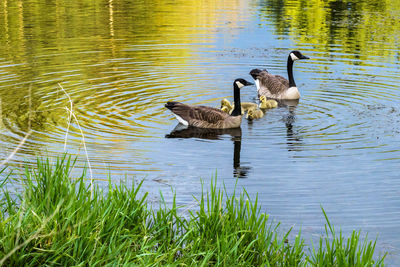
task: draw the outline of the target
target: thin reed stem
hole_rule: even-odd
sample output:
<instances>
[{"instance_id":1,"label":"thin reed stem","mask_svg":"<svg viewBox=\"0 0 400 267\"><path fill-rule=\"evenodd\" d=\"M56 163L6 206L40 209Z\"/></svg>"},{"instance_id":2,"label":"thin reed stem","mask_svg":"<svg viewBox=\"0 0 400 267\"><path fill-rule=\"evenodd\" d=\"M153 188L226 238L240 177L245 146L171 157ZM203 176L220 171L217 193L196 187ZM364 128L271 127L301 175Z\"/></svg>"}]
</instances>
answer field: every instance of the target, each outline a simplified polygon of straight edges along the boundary
<instances>
[{"instance_id":1,"label":"thin reed stem","mask_svg":"<svg viewBox=\"0 0 400 267\"><path fill-rule=\"evenodd\" d=\"M6 164L7 164L8 161L11 160L18 151L23 145L28 138L32 132L32 130L29 130L24 137L13 151L7 158L0 163L0 168Z\"/></svg>"},{"instance_id":2,"label":"thin reed stem","mask_svg":"<svg viewBox=\"0 0 400 267\"><path fill-rule=\"evenodd\" d=\"M77 118L75 114L74 114L71 109L70 111L66 106L66 110L69 111L75 120L77 124L78 128L80 131L82 137L82 141L85 152L86 157L88 164L89 171L90 177L90 183L91 193L91 197L93 197L93 177L92 170L88 154L85 141L85 137L81 127Z\"/></svg>"},{"instance_id":3,"label":"thin reed stem","mask_svg":"<svg viewBox=\"0 0 400 267\"><path fill-rule=\"evenodd\" d=\"M64 152L66 152L66 148L68 135L71 121L72 117L73 103L69 95L66 91L59 82L58 84L61 89L65 94L68 98L69 99L70 107L71 112L69 114L67 128L65 137L64 148Z\"/></svg>"},{"instance_id":4,"label":"thin reed stem","mask_svg":"<svg viewBox=\"0 0 400 267\"><path fill-rule=\"evenodd\" d=\"M71 98L67 92L62 86L59 82L58 84L59 86L68 98L70 104L70 108L66 107L65 108L69 113L68 123L66 133L64 145L64 152L66 151L66 147L68 134L72 117L74 118L77 124L81 134L82 138L83 145L85 152L86 157L88 164L90 179L91 197L93 197L93 177L92 170L87 150L85 141L85 137L78 120L76 116L73 111L73 103Z\"/></svg>"}]
</instances>

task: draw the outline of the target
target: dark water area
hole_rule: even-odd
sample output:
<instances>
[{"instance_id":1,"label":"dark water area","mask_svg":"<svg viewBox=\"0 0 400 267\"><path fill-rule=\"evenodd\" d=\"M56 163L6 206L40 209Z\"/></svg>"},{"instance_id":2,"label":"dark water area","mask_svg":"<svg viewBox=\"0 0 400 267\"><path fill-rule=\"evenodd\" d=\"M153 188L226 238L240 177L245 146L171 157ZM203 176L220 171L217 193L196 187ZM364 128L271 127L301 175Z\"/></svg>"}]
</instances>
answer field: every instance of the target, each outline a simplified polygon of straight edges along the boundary
<instances>
[{"instance_id":1,"label":"dark water area","mask_svg":"<svg viewBox=\"0 0 400 267\"><path fill-rule=\"evenodd\" d=\"M169 200L174 190L179 203L195 207L193 196L200 195L202 182L207 186L215 175L227 189L245 188L251 197L258 196L262 209L273 220L282 222L283 229L301 230L307 241L324 232L323 206L333 224L347 233L354 229L360 229L372 239L378 236L378 251L389 251L388 265L400 262L400 174L400 92L399 88L400 74L400 1L357 1L177 1L81 1L77 4L66 1L15 1L1 0L0 5L0 161L8 157L28 132L32 131L25 142L9 162L10 168L22 169L23 164L34 164L38 155L53 157L66 151L79 157L74 173L79 174L87 163L85 146L94 178L99 185L105 184L109 173L116 183L122 180L145 179L144 186L156 203L160 190ZM233 100L232 81L239 77L252 81L249 71L254 68L266 68L269 72L287 77L286 60L290 50L298 50L311 59L294 63L294 76L301 95L298 103L282 104L277 108L269 110L263 118L253 121L243 120L240 129L214 131L194 129L182 129L164 105L169 100L219 107L221 98ZM256 87L252 86L241 89L242 101L257 101ZM61 87L68 93L73 103L73 112L77 119L69 123L70 100Z\"/></svg>"}]
</instances>

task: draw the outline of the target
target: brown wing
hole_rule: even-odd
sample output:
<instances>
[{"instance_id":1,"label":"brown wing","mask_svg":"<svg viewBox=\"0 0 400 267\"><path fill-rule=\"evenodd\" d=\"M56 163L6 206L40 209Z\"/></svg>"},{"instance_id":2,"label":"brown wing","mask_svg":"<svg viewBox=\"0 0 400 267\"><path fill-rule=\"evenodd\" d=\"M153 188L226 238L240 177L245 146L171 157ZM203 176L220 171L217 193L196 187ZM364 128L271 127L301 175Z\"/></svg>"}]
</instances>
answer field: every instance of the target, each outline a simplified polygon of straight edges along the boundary
<instances>
[{"instance_id":1,"label":"brown wing","mask_svg":"<svg viewBox=\"0 0 400 267\"><path fill-rule=\"evenodd\" d=\"M289 88L289 81L285 78L282 76L278 75L274 75L276 79L277 79L288 88Z\"/></svg>"},{"instance_id":2,"label":"brown wing","mask_svg":"<svg viewBox=\"0 0 400 267\"><path fill-rule=\"evenodd\" d=\"M220 110L215 108L204 106L191 106L177 102L168 102L165 106L169 109L175 114L179 116L186 121L191 125L196 125L196 123L205 122L211 124L215 124L225 120L230 115Z\"/></svg>"},{"instance_id":3,"label":"brown wing","mask_svg":"<svg viewBox=\"0 0 400 267\"><path fill-rule=\"evenodd\" d=\"M259 76L259 95L265 95L269 97L276 97L280 95L284 92L289 88L289 83L283 82L282 81L283 77L278 75L272 75L266 72L262 72Z\"/></svg>"},{"instance_id":4,"label":"brown wing","mask_svg":"<svg viewBox=\"0 0 400 267\"><path fill-rule=\"evenodd\" d=\"M226 119L229 115L219 109L205 106L192 106L190 110L190 115L189 115L191 120L204 121L205 121L211 124L217 123Z\"/></svg>"}]
</instances>

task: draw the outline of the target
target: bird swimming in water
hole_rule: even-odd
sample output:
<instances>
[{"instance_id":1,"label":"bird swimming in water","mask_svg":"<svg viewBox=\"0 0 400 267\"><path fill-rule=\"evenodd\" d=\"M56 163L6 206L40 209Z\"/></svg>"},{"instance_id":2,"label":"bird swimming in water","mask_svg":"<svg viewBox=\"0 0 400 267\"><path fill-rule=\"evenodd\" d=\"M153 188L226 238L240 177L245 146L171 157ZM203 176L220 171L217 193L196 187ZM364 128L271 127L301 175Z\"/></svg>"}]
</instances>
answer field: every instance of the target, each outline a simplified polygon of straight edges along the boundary
<instances>
[{"instance_id":1,"label":"bird swimming in water","mask_svg":"<svg viewBox=\"0 0 400 267\"><path fill-rule=\"evenodd\" d=\"M264 109L269 109L274 108L278 106L278 102L275 100L271 99L267 100L268 99L264 96L260 96L260 101L259 108Z\"/></svg>"},{"instance_id":2,"label":"bird swimming in water","mask_svg":"<svg viewBox=\"0 0 400 267\"><path fill-rule=\"evenodd\" d=\"M305 56L299 51L290 51L287 62L287 71L289 80L279 75L275 75L271 74L266 70L254 69L250 71L250 75L254 78L255 82L258 92L258 96L265 96L269 98L280 99L300 99L300 94L298 89L296 86L293 75L293 62L297 60L305 59L309 59L309 57Z\"/></svg>"},{"instance_id":3,"label":"bird swimming in water","mask_svg":"<svg viewBox=\"0 0 400 267\"><path fill-rule=\"evenodd\" d=\"M221 110L216 108L205 106L192 106L188 105L178 102L167 102L164 106L173 112L179 122L184 125L197 127L202 128L222 129L235 128L240 127L242 118L240 96L240 89L245 86L254 85L242 78L238 78L233 82L234 100L234 104L235 106L231 114L228 114Z\"/></svg>"}]
</instances>

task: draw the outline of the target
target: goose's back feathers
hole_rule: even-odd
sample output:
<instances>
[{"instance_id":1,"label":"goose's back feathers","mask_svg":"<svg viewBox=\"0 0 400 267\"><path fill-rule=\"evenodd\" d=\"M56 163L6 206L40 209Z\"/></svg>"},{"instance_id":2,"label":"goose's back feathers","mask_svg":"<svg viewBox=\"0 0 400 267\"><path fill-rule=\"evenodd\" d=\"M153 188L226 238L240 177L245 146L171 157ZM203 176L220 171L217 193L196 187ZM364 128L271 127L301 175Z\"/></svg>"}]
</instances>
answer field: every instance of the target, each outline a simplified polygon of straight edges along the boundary
<instances>
[{"instance_id":1,"label":"goose's back feathers","mask_svg":"<svg viewBox=\"0 0 400 267\"><path fill-rule=\"evenodd\" d=\"M279 75L274 75L269 73L265 70L253 69L250 73L255 80L258 80L257 85L258 93L259 97L263 95L269 98L277 98L279 99L284 97L285 93L289 88L289 81L285 78Z\"/></svg>"},{"instance_id":2,"label":"goose's back feathers","mask_svg":"<svg viewBox=\"0 0 400 267\"><path fill-rule=\"evenodd\" d=\"M201 128L232 128L239 127L241 122L241 116L232 116L216 108L204 106L191 106L178 102L166 102L168 103L164 106L173 112L177 116L186 122L188 125Z\"/></svg>"},{"instance_id":3,"label":"goose's back feathers","mask_svg":"<svg viewBox=\"0 0 400 267\"><path fill-rule=\"evenodd\" d=\"M274 78L280 81L280 82L288 88L289 88L289 81L285 78L283 76L277 75L271 75L276 77Z\"/></svg>"}]
</instances>

